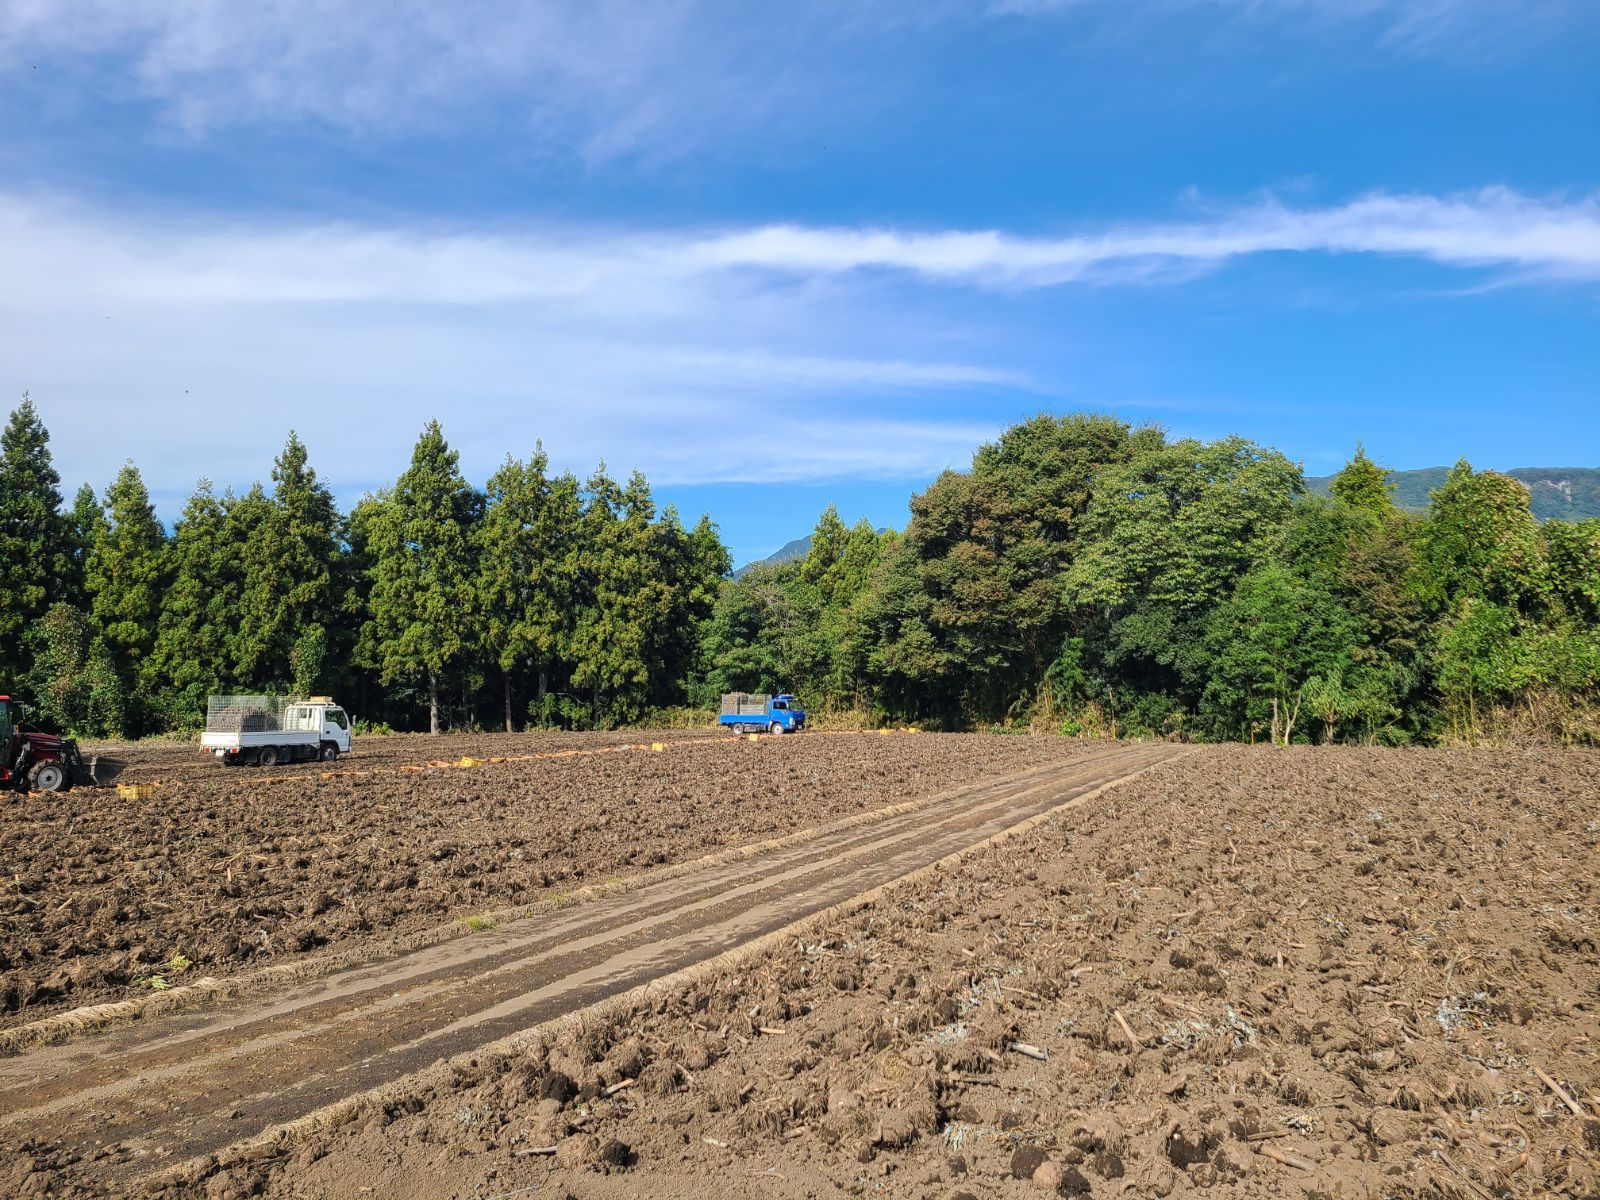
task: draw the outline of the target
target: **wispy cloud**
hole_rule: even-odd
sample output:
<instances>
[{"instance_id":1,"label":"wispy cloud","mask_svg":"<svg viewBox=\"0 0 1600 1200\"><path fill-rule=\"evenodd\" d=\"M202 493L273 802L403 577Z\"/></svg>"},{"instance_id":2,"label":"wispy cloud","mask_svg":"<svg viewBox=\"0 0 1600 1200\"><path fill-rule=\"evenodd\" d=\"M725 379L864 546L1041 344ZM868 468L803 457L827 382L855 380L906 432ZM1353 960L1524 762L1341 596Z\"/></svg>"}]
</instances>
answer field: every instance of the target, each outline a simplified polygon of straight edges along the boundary
<instances>
[{"instance_id":1,"label":"wispy cloud","mask_svg":"<svg viewBox=\"0 0 1600 1200\"><path fill-rule=\"evenodd\" d=\"M1244 23L1297 22L1317 30L1363 25L1375 29L1377 42L1403 51L1425 53L1464 47L1481 49L1491 45L1503 52L1513 43L1537 40L1576 20L1585 19L1585 0L1524 0L1512 5L1499 0L1146 0L1138 8L1168 10L1214 10ZM990 0L988 11L994 16L1051 17L1117 8L1120 0Z\"/></svg>"},{"instance_id":2,"label":"wispy cloud","mask_svg":"<svg viewBox=\"0 0 1600 1200\"><path fill-rule=\"evenodd\" d=\"M599 159L621 154L662 152L670 145L655 135L670 126L682 140L698 125L706 138L762 118L783 96L784 23L771 22L763 36L751 37L761 27L730 20L724 6L699 0L660 0L646 5L619 0L543 0L509 5L498 0L384 0L256 0L11 0L0 6L0 67L92 63L81 84L116 97L154 100L176 125L196 136L238 125L308 123L359 133L399 134L457 126L463 119L509 110L537 143Z\"/></svg>"},{"instance_id":3,"label":"wispy cloud","mask_svg":"<svg viewBox=\"0 0 1600 1200\"><path fill-rule=\"evenodd\" d=\"M971 414L1027 410L1041 397L1073 391L1010 337L985 337L1005 324L997 291L1170 286L1248 255L1383 255L1426 261L1464 281L1491 275L1572 285L1600 279L1600 201L1543 199L1492 189L1450 197L1371 195L1326 208L1292 208L1271 200L1174 223L1101 226L1047 239L1002 232L764 226L746 229L628 229L568 226L517 231L364 227L350 224L212 224L120 216L37 198L0 198L0 360L8 387L27 389L73 433L59 448L68 476L102 481L131 452L166 489L186 487L199 462L221 480L261 476L288 426L298 426L335 479L374 481L402 462L420 421L439 414L476 470L541 437L575 467L603 457L667 481L923 476L962 459L989 428ZM929 406L940 396L963 397L961 420L932 419ZM936 316L948 302L960 319Z\"/></svg>"},{"instance_id":4,"label":"wispy cloud","mask_svg":"<svg viewBox=\"0 0 1600 1200\"><path fill-rule=\"evenodd\" d=\"M1416 258L1455 268L1513 268L1528 278L1591 280L1600 276L1600 197L1542 201L1502 187L1451 196L1371 194L1337 206L1293 208L1273 200L1214 212L1208 220L1087 227L1070 236L1038 238L992 230L956 231L778 225L714 232L667 230L632 232L565 227L526 232L435 231L328 224L306 226L164 227L93 214L65 215L57 205L0 199L0 258L17 277L36 280L35 302L52 297L224 303L601 304L608 313L681 310L686 287L744 294L761 291L763 276L826 278L873 271L902 273L952 285L1031 288L1083 283L1162 281L1216 268L1239 257L1272 253L1364 254Z\"/></svg>"},{"instance_id":5,"label":"wispy cloud","mask_svg":"<svg viewBox=\"0 0 1600 1200\"><path fill-rule=\"evenodd\" d=\"M880 0L864 5L815 0L755 9L726 0L532 0L512 4L497 0L251 0L8 0L0 6L0 70L60 72L81 93L151 102L174 126L200 137L240 126L304 125L384 137L471 127L481 119L524 132L531 145L597 162L617 158L661 159L727 143L731 136L826 121L822 113L850 111L895 88L895 54L909 37L982 23L982 17L1093 13L1100 25L1145 37L1155 17L1176 10L1212 10L1240 26L1267 21L1317 37L1329 27L1372 27L1378 41L1416 50L1476 40L1504 48L1587 19L1587 0L1168 0Z\"/></svg>"}]
</instances>

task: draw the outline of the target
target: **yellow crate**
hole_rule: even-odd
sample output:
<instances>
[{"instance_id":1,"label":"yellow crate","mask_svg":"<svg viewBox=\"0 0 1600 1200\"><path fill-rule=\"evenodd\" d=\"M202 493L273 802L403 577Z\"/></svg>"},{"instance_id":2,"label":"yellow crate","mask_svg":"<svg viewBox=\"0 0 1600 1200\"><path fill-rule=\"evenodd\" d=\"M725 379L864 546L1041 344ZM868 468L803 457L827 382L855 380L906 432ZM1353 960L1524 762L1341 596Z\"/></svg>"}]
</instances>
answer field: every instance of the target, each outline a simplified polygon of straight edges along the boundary
<instances>
[{"instance_id":1,"label":"yellow crate","mask_svg":"<svg viewBox=\"0 0 1600 1200\"><path fill-rule=\"evenodd\" d=\"M478 766L482 764L483 760L469 756L461 758L456 765L462 768L470 768Z\"/></svg>"},{"instance_id":2,"label":"yellow crate","mask_svg":"<svg viewBox=\"0 0 1600 1200\"><path fill-rule=\"evenodd\" d=\"M658 742L652 742L650 749L654 752L660 752L664 751L665 747L664 743Z\"/></svg>"},{"instance_id":3,"label":"yellow crate","mask_svg":"<svg viewBox=\"0 0 1600 1200\"><path fill-rule=\"evenodd\" d=\"M152 798L156 790L155 785L147 784L124 784L118 783L116 788L120 798L137 801Z\"/></svg>"}]
</instances>

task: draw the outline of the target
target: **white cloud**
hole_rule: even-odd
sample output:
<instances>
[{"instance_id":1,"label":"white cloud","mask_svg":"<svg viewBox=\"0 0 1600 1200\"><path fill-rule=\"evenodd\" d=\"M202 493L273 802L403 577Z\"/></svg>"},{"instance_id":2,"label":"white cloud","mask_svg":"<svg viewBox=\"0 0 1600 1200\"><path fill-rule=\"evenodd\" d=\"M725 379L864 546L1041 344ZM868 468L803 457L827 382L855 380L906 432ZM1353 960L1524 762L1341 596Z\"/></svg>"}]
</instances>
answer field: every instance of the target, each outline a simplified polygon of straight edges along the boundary
<instances>
[{"instance_id":1,"label":"white cloud","mask_svg":"<svg viewBox=\"0 0 1600 1200\"><path fill-rule=\"evenodd\" d=\"M102 482L132 453L160 489L181 493L203 469L222 482L262 477L288 426L299 428L330 475L350 486L379 483L398 469L423 419L441 416L476 476L542 436L561 462L581 470L601 457L664 482L841 477L914 478L960 462L995 422L1070 388L1037 372L1038 355L1003 316L1011 300L985 292L1116 285L1164 286L1256 253L1396 255L1437 264L1461 278L1600 280L1600 201L1541 200L1494 188L1452 197L1372 195L1327 208L1290 208L1271 200L1178 223L1083 228L1071 237L1035 238L1000 232L789 227L629 231L572 225L513 232L317 225L166 223L20 198L0 199L0 387L30 389L58 431L57 453L68 479Z\"/></svg>"},{"instance_id":2,"label":"white cloud","mask_svg":"<svg viewBox=\"0 0 1600 1200\"><path fill-rule=\"evenodd\" d=\"M697 0L530 0L525 4L496 0L251 0L12 0L0 5L0 65L23 66L39 61L94 64L84 84L125 96L153 99L180 126L196 135L240 124L311 122L359 133L452 127L462 116L502 109L525 121L531 138L593 158L656 150L654 133L669 124L681 136L699 124L707 133L757 120L779 98L785 38L767 35L752 43L725 5Z\"/></svg>"},{"instance_id":3,"label":"white cloud","mask_svg":"<svg viewBox=\"0 0 1600 1200\"><path fill-rule=\"evenodd\" d=\"M1104 27L1143 37L1173 8L1216 9L1231 23L1280 18L1302 36L1320 37L1327 26L1371 25L1378 39L1408 49L1474 41L1503 49L1587 19L1582 0L1143 0L878 0L865 4L826 0L754 7L726 0L252 0L7 0L0 4L0 71L44 67L71 82L70 92L152 101L170 122L198 137L245 125L329 127L360 135L403 136L416 132L480 128L473 119L486 118L500 134L525 128L531 146L596 162L615 158L664 159L739 142L747 152L801 124L813 129L832 118L857 120L861 110L900 92L917 73L909 39L990 16L1093 12Z\"/></svg>"}]
</instances>

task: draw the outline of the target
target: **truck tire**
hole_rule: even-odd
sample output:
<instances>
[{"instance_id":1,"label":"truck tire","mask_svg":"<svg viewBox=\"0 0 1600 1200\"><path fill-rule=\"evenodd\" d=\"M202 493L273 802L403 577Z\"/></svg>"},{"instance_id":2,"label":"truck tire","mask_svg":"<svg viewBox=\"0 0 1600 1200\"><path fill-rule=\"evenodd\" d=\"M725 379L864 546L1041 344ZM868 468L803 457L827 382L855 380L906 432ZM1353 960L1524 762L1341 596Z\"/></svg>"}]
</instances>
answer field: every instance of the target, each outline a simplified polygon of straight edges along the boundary
<instances>
[{"instance_id":1,"label":"truck tire","mask_svg":"<svg viewBox=\"0 0 1600 1200\"><path fill-rule=\"evenodd\" d=\"M326 762L332 762L337 760L340 752L338 746L331 742L325 742L321 744L320 755L320 760Z\"/></svg>"},{"instance_id":2,"label":"truck tire","mask_svg":"<svg viewBox=\"0 0 1600 1200\"><path fill-rule=\"evenodd\" d=\"M279 751L277 747L269 746L263 746L258 750L256 761L258 766L265 767L273 767L279 762Z\"/></svg>"},{"instance_id":3,"label":"truck tire","mask_svg":"<svg viewBox=\"0 0 1600 1200\"><path fill-rule=\"evenodd\" d=\"M52 793L62 793L68 791L71 785L69 776L62 763L52 761L37 763L29 774L29 783L31 790Z\"/></svg>"},{"instance_id":4,"label":"truck tire","mask_svg":"<svg viewBox=\"0 0 1600 1200\"><path fill-rule=\"evenodd\" d=\"M784 729L781 723L774 721L769 725L769 732L775 736L783 735Z\"/></svg>"}]
</instances>

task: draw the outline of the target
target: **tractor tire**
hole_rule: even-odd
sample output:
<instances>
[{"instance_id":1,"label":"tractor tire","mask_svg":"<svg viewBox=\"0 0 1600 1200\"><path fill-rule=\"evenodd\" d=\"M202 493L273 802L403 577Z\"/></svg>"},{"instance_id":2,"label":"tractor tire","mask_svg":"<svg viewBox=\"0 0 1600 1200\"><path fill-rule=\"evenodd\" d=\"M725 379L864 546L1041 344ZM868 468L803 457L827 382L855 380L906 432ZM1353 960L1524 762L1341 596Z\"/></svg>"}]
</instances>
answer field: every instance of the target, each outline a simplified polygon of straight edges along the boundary
<instances>
[{"instance_id":1,"label":"tractor tire","mask_svg":"<svg viewBox=\"0 0 1600 1200\"><path fill-rule=\"evenodd\" d=\"M70 790L71 784L70 776L62 763L54 761L36 763L29 775L30 790L53 793L63 793Z\"/></svg>"},{"instance_id":2,"label":"tractor tire","mask_svg":"<svg viewBox=\"0 0 1600 1200\"><path fill-rule=\"evenodd\" d=\"M322 744L319 757L324 762L333 762L338 759L340 751L336 744L330 742L326 742Z\"/></svg>"},{"instance_id":3,"label":"tractor tire","mask_svg":"<svg viewBox=\"0 0 1600 1200\"><path fill-rule=\"evenodd\" d=\"M277 747L265 746L258 750L256 760L258 766L271 768L279 763L279 751Z\"/></svg>"}]
</instances>

